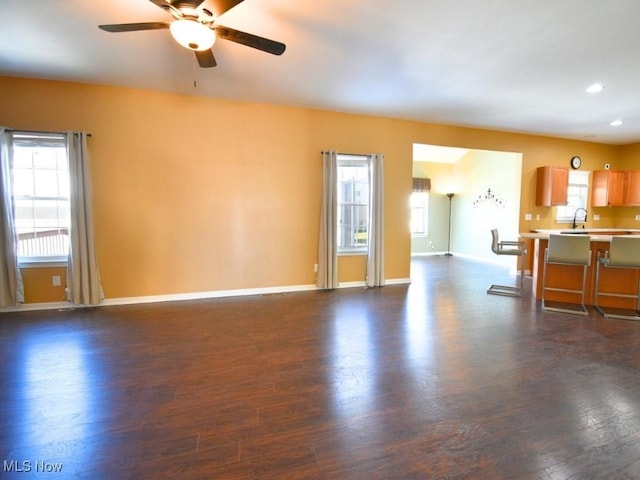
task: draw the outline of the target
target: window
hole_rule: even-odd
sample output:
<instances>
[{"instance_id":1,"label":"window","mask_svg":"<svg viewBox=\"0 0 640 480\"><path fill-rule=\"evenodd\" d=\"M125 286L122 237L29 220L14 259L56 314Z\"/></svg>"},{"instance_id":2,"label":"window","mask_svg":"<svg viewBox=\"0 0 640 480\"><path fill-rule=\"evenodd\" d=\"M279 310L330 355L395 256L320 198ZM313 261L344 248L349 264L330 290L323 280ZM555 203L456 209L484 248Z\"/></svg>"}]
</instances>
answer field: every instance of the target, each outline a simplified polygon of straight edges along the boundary
<instances>
[{"instance_id":1,"label":"window","mask_svg":"<svg viewBox=\"0 0 640 480\"><path fill-rule=\"evenodd\" d=\"M412 192L410 199L411 213L411 234L414 236L428 236L428 214L429 196L428 192Z\"/></svg>"},{"instance_id":2,"label":"window","mask_svg":"<svg viewBox=\"0 0 640 480\"><path fill-rule=\"evenodd\" d=\"M12 133L12 149L11 162L15 225L18 238L18 256L20 262L59 261L67 259L69 247L70 205L70 190L66 139L64 135L49 135L18 133Z\"/></svg>"},{"instance_id":3,"label":"window","mask_svg":"<svg viewBox=\"0 0 640 480\"><path fill-rule=\"evenodd\" d=\"M568 182L568 202L566 206L561 206L557 207L556 223L572 223L577 209L582 208L586 210L588 199L588 189L590 172L582 171L570 171ZM577 223L584 223L585 215L583 211L580 211L576 219Z\"/></svg>"},{"instance_id":4,"label":"window","mask_svg":"<svg viewBox=\"0 0 640 480\"><path fill-rule=\"evenodd\" d=\"M362 252L367 250L369 226L369 180L368 157L353 155L338 155L337 162L337 183L338 235L338 253Z\"/></svg>"}]
</instances>

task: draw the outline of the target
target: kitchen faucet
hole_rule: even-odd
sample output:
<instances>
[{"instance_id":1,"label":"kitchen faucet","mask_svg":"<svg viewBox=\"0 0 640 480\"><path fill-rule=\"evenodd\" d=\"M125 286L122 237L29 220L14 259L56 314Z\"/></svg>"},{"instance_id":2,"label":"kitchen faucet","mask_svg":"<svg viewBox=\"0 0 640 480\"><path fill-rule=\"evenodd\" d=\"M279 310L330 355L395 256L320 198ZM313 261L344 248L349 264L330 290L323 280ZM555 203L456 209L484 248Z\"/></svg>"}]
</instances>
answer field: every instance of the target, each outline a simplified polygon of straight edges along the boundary
<instances>
[{"instance_id":1,"label":"kitchen faucet","mask_svg":"<svg viewBox=\"0 0 640 480\"><path fill-rule=\"evenodd\" d=\"M578 207L574 213L574 215L572 225L572 229L576 229L577 227L576 219L578 211L583 210L585 214L584 221L586 224L587 220L587 211L585 208L579 207L579 209ZM584 224L583 227L584 229Z\"/></svg>"}]
</instances>

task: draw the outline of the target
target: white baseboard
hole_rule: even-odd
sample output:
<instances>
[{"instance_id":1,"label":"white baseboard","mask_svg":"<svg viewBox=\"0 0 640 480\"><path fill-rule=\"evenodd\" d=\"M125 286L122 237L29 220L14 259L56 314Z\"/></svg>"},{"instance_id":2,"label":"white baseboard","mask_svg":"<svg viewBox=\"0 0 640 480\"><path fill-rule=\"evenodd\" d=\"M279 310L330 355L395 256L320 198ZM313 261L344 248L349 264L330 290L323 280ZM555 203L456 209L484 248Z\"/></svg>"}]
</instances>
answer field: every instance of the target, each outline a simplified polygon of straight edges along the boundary
<instances>
[{"instance_id":1,"label":"white baseboard","mask_svg":"<svg viewBox=\"0 0 640 480\"><path fill-rule=\"evenodd\" d=\"M93 306L77 305L67 302L35 303L22 304L14 307L0 307L0 313L9 312L20 312L46 310L58 310L93 307L130 305L141 304L199 300L258 295L269 295L308 291L321 290L314 284L300 285L226 290L175 294L130 297L107 298L99 305ZM338 288L367 287L364 281L356 282L342 282ZM386 285L406 284L411 283L410 278L385 280Z\"/></svg>"},{"instance_id":2,"label":"white baseboard","mask_svg":"<svg viewBox=\"0 0 640 480\"><path fill-rule=\"evenodd\" d=\"M385 280L385 285L397 285L410 284L411 282L411 278L401 278L397 279L393 279Z\"/></svg>"},{"instance_id":3,"label":"white baseboard","mask_svg":"<svg viewBox=\"0 0 640 480\"><path fill-rule=\"evenodd\" d=\"M277 294L295 292L316 290L318 288L314 285L299 285L297 286L269 287L259 288L224 290L216 291L196 292L179 294L156 295L136 297L125 297L106 299L100 304L103 306L125 305L167 302L199 300L244 296Z\"/></svg>"},{"instance_id":4,"label":"white baseboard","mask_svg":"<svg viewBox=\"0 0 640 480\"><path fill-rule=\"evenodd\" d=\"M31 311L50 310L60 310L74 308L75 306L68 302L48 302L44 303L27 303L9 307L0 307L0 313L23 312Z\"/></svg>"},{"instance_id":5,"label":"white baseboard","mask_svg":"<svg viewBox=\"0 0 640 480\"><path fill-rule=\"evenodd\" d=\"M341 282L338 287L339 289L346 288L357 288L355 287L363 288L367 288L366 281L357 281L355 282ZM385 280L385 285L394 285L411 284L411 278L401 278L399 279L391 279Z\"/></svg>"}]
</instances>

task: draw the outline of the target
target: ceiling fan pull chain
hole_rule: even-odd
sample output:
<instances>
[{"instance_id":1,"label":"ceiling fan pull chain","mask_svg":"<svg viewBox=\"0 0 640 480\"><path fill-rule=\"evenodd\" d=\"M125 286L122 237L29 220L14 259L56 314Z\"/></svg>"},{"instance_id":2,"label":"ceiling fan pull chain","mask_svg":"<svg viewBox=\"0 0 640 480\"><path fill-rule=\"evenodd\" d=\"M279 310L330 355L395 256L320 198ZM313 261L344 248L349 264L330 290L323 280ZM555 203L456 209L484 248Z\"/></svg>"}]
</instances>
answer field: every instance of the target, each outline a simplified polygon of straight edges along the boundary
<instances>
[{"instance_id":1,"label":"ceiling fan pull chain","mask_svg":"<svg viewBox=\"0 0 640 480\"><path fill-rule=\"evenodd\" d=\"M197 87L197 81L196 76L197 78L196 67L196 61L192 61L193 71L193 88L196 89Z\"/></svg>"}]
</instances>

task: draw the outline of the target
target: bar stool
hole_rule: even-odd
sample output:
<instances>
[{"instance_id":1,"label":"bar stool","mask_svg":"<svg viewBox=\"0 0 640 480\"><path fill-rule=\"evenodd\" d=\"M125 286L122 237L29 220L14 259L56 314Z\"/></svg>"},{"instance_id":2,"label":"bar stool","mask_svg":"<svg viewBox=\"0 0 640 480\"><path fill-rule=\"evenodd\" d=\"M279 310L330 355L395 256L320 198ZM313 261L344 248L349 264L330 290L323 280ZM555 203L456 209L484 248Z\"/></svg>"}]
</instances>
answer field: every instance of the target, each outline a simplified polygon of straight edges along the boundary
<instances>
[{"instance_id":1,"label":"bar stool","mask_svg":"<svg viewBox=\"0 0 640 480\"><path fill-rule=\"evenodd\" d=\"M590 236L586 235L573 235L551 234L549 236L548 247L545 252L545 256L543 268L542 291L542 309L548 311L555 311L583 315L588 315L588 310L585 304L585 292L587 272L587 268L590 264L591 257L590 244ZM546 279L547 273L547 268L549 264L583 266L582 285L579 290L551 287L547 287ZM551 307L545 304L545 291L565 292L577 294L581 294L580 310L558 307Z\"/></svg>"},{"instance_id":2,"label":"bar stool","mask_svg":"<svg viewBox=\"0 0 640 480\"><path fill-rule=\"evenodd\" d=\"M600 252L598 252L598 262L596 267L595 306L596 310L606 318L613 318L633 320L640 320L640 282L639 282L637 294L627 294L604 292L599 292L600 271L600 267L613 268L640 269L640 237L626 236L613 236L611 240L609 251L604 253L604 256L600 257ZM599 296L604 296L628 298L636 298L636 305L634 315L629 315L606 313L598 302Z\"/></svg>"},{"instance_id":3,"label":"bar stool","mask_svg":"<svg viewBox=\"0 0 640 480\"><path fill-rule=\"evenodd\" d=\"M491 230L492 238L492 244L491 248L494 254L499 255L521 256L520 260L521 264L519 286L510 286L491 284L487 290L487 294L507 296L522 296L523 290L524 275L526 248L525 242L517 241L499 241L498 229Z\"/></svg>"}]
</instances>

